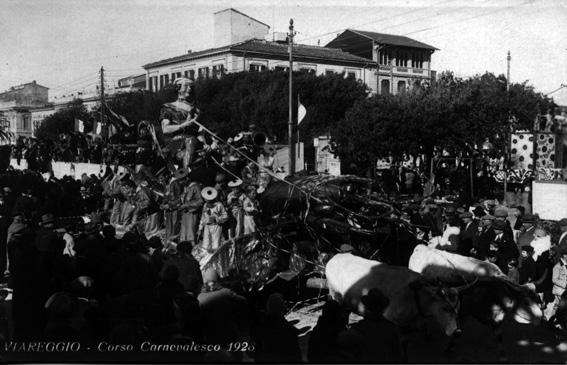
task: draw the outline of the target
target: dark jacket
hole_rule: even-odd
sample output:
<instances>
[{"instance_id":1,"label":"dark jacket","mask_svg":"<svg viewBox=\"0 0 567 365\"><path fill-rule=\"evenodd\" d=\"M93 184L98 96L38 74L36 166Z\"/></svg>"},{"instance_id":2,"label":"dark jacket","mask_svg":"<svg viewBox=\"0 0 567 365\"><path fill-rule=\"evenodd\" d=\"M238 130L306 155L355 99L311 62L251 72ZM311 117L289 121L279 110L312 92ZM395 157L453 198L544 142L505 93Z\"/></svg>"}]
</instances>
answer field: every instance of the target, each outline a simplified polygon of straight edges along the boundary
<instances>
[{"instance_id":1,"label":"dark jacket","mask_svg":"<svg viewBox=\"0 0 567 365\"><path fill-rule=\"evenodd\" d=\"M461 231L458 249L457 253L462 254L460 255L471 256L470 252L473 247L473 243L477 238L479 234L478 229L478 224L476 221L472 221L468 226L464 226Z\"/></svg>"},{"instance_id":2,"label":"dark jacket","mask_svg":"<svg viewBox=\"0 0 567 365\"><path fill-rule=\"evenodd\" d=\"M256 348L254 353L255 361L262 363L301 363L301 352L299 347L298 338L299 331L282 316L276 317L267 316L262 319L257 327L253 329L252 337L256 343Z\"/></svg>"},{"instance_id":3,"label":"dark jacket","mask_svg":"<svg viewBox=\"0 0 567 365\"><path fill-rule=\"evenodd\" d=\"M372 315L367 317L355 324L349 329L340 334L338 340L339 346L343 354L342 360L346 362L381 363L398 363L403 362L405 357L402 349L400 333L397 326L382 316L376 316Z\"/></svg>"}]
</instances>

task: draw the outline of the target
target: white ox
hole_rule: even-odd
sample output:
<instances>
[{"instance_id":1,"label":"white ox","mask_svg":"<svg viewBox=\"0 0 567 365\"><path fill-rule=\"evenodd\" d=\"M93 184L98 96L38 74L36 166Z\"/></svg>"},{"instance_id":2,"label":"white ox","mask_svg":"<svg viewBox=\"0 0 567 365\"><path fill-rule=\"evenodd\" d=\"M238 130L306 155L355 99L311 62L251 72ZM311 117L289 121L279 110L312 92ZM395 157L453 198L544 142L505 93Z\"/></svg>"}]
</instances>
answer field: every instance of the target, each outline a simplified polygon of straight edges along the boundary
<instances>
[{"instance_id":1,"label":"white ox","mask_svg":"<svg viewBox=\"0 0 567 365\"><path fill-rule=\"evenodd\" d=\"M335 255L327 264L325 272L330 295L334 299L356 313L363 314L365 308L359 299L373 288L379 289L390 301L389 305L384 312L384 316L401 327L413 327L419 319L432 318L449 337L457 328L458 289L446 289L428 282L419 274L405 267L388 265L377 261L369 260L347 253Z\"/></svg>"},{"instance_id":2,"label":"white ox","mask_svg":"<svg viewBox=\"0 0 567 365\"><path fill-rule=\"evenodd\" d=\"M476 279L483 280L483 278L498 278L507 280L506 275L494 264L469 257L437 249L423 245L418 245L415 248L409 260L408 268L423 275L428 279L439 280L446 283L456 283L469 282Z\"/></svg>"}]
</instances>

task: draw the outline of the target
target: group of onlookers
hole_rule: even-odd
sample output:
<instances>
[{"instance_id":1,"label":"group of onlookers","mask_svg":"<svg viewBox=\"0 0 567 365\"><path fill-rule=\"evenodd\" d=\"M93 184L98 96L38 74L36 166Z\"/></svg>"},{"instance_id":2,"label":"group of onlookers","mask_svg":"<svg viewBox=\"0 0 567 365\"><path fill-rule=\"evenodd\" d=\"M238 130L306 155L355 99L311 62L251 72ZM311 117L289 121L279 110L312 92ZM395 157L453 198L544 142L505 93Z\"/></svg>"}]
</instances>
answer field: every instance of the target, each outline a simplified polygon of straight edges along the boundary
<instances>
[{"instance_id":1,"label":"group of onlookers","mask_svg":"<svg viewBox=\"0 0 567 365\"><path fill-rule=\"evenodd\" d=\"M408 220L413 223L423 238L429 241L430 246L440 249L490 262L496 265L515 283L526 285L540 294L547 319L552 318L559 307L567 284L567 219L562 219L556 223L545 222L536 215L525 213L522 207L506 207L497 205L494 201L485 201L485 203L470 207L453 204L425 202L420 206L416 206L410 209Z\"/></svg>"}]
</instances>

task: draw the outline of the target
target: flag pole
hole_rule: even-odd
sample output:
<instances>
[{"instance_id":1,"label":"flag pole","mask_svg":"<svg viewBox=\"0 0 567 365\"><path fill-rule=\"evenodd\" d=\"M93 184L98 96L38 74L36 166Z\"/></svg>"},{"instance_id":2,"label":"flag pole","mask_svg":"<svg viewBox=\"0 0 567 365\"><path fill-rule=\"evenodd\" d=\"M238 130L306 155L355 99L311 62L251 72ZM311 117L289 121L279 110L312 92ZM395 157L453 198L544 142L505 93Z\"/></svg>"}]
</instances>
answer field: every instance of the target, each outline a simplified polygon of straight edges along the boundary
<instances>
[{"instance_id":1,"label":"flag pole","mask_svg":"<svg viewBox=\"0 0 567 365\"><path fill-rule=\"evenodd\" d=\"M297 158L300 158L300 152L301 154L300 147L300 139L299 120L299 106L301 106L299 92L298 95L298 104L297 127Z\"/></svg>"}]
</instances>

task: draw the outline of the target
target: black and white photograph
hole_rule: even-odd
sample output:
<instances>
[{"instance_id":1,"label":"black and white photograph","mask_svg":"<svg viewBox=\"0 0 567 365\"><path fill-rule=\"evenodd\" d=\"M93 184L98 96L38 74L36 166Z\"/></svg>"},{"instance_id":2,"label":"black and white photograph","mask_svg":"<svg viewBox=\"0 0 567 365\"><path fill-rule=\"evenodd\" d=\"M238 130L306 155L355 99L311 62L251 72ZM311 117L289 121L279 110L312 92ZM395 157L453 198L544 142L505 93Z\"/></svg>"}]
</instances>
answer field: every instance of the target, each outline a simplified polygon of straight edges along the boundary
<instances>
[{"instance_id":1,"label":"black and white photograph","mask_svg":"<svg viewBox=\"0 0 567 365\"><path fill-rule=\"evenodd\" d=\"M567 364L567 0L0 0L0 363L184 364L189 363L334 363Z\"/></svg>"}]
</instances>

